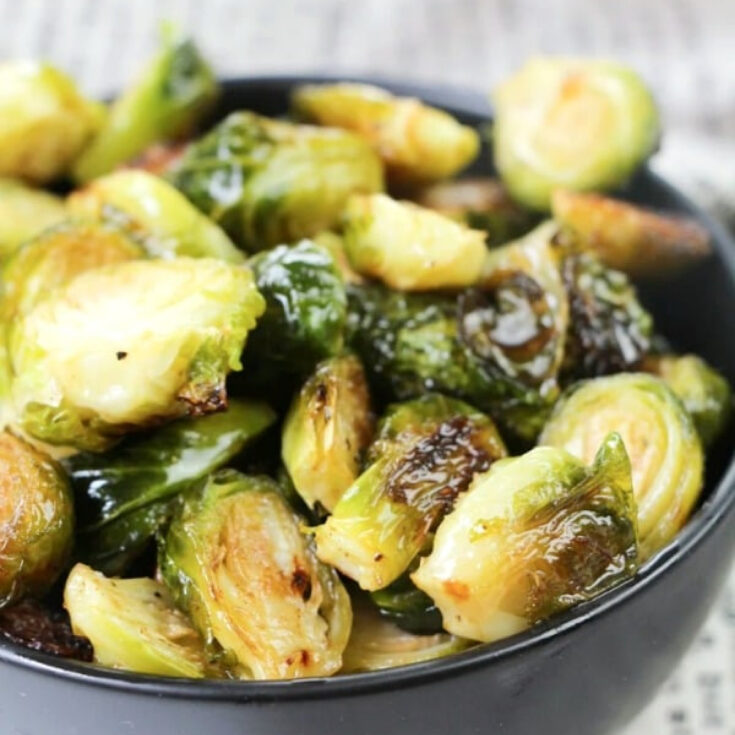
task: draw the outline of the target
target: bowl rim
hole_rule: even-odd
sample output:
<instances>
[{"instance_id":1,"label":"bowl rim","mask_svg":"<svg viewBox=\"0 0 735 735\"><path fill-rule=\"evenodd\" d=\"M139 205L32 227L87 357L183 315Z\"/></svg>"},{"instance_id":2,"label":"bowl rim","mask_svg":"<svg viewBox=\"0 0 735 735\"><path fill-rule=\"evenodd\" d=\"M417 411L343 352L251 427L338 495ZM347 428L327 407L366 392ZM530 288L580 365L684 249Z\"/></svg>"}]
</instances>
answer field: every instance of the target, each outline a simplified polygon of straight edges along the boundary
<instances>
[{"instance_id":1,"label":"bowl rim","mask_svg":"<svg viewBox=\"0 0 735 735\"><path fill-rule=\"evenodd\" d=\"M722 478L675 539L642 566L634 578L585 603L579 605L517 635L489 644L482 644L452 656L378 671L296 680L252 681L192 679L137 674L52 656L0 639L0 662L85 685L159 697L238 702L287 701L343 697L383 690L415 686L466 672L541 646L553 639L562 639L578 628L610 613L647 588L657 584L700 545L735 510L735 455L734 451ZM293 74L267 74L225 78L220 80L225 93L242 90L285 91L297 84L346 80L383 86L397 93L413 95L461 116L475 117L488 123L491 118L490 108L484 97L474 90L451 86L416 83L401 79L348 73L342 74L316 72ZM645 167L641 176L673 201L677 209L697 219L710 232L717 255L730 280L735 282L735 241L723 226L662 178Z\"/></svg>"}]
</instances>

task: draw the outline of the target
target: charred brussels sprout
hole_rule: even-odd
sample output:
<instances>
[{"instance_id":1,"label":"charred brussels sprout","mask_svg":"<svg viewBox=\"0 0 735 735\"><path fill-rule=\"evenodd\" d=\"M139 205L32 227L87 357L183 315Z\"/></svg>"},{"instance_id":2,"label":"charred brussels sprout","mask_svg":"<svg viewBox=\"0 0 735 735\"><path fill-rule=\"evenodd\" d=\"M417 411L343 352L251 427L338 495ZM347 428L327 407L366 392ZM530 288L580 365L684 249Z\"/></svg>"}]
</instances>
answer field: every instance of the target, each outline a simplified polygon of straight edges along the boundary
<instances>
[{"instance_id":1,"label":"charred brussels sprout","mask_svg":"<svg viewBox=\"0 0 735 735\"><path fill-rule=\"evenodd\" d=\"M292 99L295 112L308 120L324 125L345 128L361 135L373 146L383 160L392 182L400 186L412 185L451 177L473 160L479 151L479 137L475 130L461 124L449 114L413 98L397 97L382 89L370 85L341 83L321 85L307 85L297 88Z\"/></svg>"},{"instance_id":2,"label":"charred brussels sprout","mask_svg":"<svg viewBox=\"0 0 735 735\"><path fill-rule=\"evenodd\" d=\"M43 596L56 580L68 561L73 542L74 524L74 510L68 480L59 466L48 457L25 442L4 431L0 436L0 607L10 605L26 596Z\"/></svg>"},{"instance_id":3,"label":"charred brussels sprout","mask_svg":"<svg viewBox=\"0 0 735 735\"><path fill-rule=\"evenodd\" d=\"M411 291L462 287L475 283L481 274L486 252L484 234L466 227L438 213L409 202L397 201L381 194L352 196L347 204L343 218L345 250L352 266L361 274L379 279L394 289Z\"/></svg>"},{"instance_id":4,"label":"charred brussels sprout","mask_svg":"<svg viewBox=\"0 0 735 735\"><path fill-rule=\"evenodd\" d=\"M579 249L592 251L607 265L635 276L666 276L700 260L711 252L709 233L693 220L681 217L659 214L622 201L598 195L556 190L552 197L552 213L562 229L563 238Z\"/></svg>"},{"instance_id":5,"label":"charred brussels sprout","mask_svg":"<svg viewBox=\"0 0 735 735\"><path fill-rule=\"evenodd\" d=\"M7 62L0 65L0 176L18 178L37 183L45 183L63 175L104 119L104 108L85 99L79 94L73 81L61 72L48 65L29 62Z\"/></svg>"},{"instance_id":6,"label":"charred brussels sprout","mask_svg":"<svg viewBox=\"0 0 735 735\"><path fill-rule=\"evenodd\" d=\"M334 129L324 129L265 118L249 112L238 112L230 115L203 138L191 145L169 173L170 180L202 211L223 227L239 245L253 251L315 235L336 223L347 199L352 193L369 193L382 190L382 171L380 162L367 143L354 134Z\"/></svg>"},{"instance_id":7,"label":"charred brussels sprout","mask_svg":"<svg viewBox=\"0 0 735 735\"><path fill-rule=\"evenodd\" d=\"M593 597L635 574L638 562L635 505L632 492L630 465L621 438L614 434L606 437L590 469L562 450L546 447L533 449L525 455L499 462L475 481L437 531L432 552L412 576L415 583L435 601L442 614L446 631L478 641L492 641L517 633L556 612Z\"/></svg>"},{"instance_id":8,"label":"charred brussels sprout","mask_svg":"<svg viewBox=\"0 0 735 735\"><path fill-rule=\"evenodd\" d=\"M230 401L227 411L174 422L145 435L130 437L108 452L100 454L80 453L65 460L76 496L79 512L78 557L108 574L121 574L133 559L146 547L152 537L172 515L181 494L198 480L232 460L251 442L274 423L276 415L268 406L258 401Z\"/></svg>"},{"instance_id":9,"label":"charred brussels sprout","mask_svg":"<svg viewBox=\"0 0 735 735\"><path fill-rule=\"evenodd\" d=\"M164 676L199 678L215 673L208 663L203 640L184 615L175 608L166 587L162 584L149 578L127 579L108 578L82 564L77 564L69 574L64 591L64 604L69 614L74 632L89 639L94 647L94 660L102 665L134 672Z\"/></svg>"},{"instance_id":10,"label":"charred brussels sprout","mask_svg":"<svg viewBox=\"0 0 735 735\"><path fill-rule=\"evenodd\" d=\"M494 160L503 180L513 197L525 205L540 210L549 210L552 192L559 187L581 191L614 188L624 183L656 147L659 136L658 113L652 96L642 81L632 70L611 61L561 58L534 58L500 86L494 94L495 120L493 131Z\"/></svg>"},{"instance_id":11,"label":"charred brussels sprout","mask_svg":"<svg viewBox=\"0 0 735 735\"><path fill-rule=\"evenodd\" d=\"M297 491L309 507L315 507L317 503L328 511L332 510L344 492L358 476L363 452L371 440L373 425L368 388L362 366L356 357L350 355L321 362L294 400L283 427L282 444L282 458Z\"/></svg>"},{"instance_id":12,"label":"charred brussels sprout","mask_svg":"<svg viewBox=\"0 0 735 735\"><path fill-rule=\"evenodd\" d=\"M109 172L143 152L151 144L160 141L183 138L193 133L200 120L210 110L218 95L218 87L214 75L190 39L178 38L172 32L164 35L164 46L160 53L148 64L138 79L112 106L106 123L74 166L74 174L77 181L85 182Z\"/></svg>"},{"instance_id":13,"label":"charred brussels sprout","mask_svg":"<svg viewBox=\"0 0 735 735\"><path fill-rule=\"evenodd\" d=\"M661 379L649 375L636 373L611 376L587 381L577 385L558 403L550 420L539 439L540 443L563 448L583 460L592 459L596 447L608 431L616 431L622 436L632 465L633 483L638 509L638 522L642 557L646 558L669 542L685 523L697 500L703 484L703 452L694 424L681 402Z\"/></svg>"},{"instance_id":14,"label":"charred brussels sprout","mask_svg":"<svg viewBox=\"0 0 735 735\"><path fill-rule=\"evenodd\" d=\"M112 222L129 232L140 241L150 255L167 258L183 256L216 258L236 263L244 261L244 257L221 228L202 214L178 191L165 181L147 172L136 170L123 170L98 179L69 197L69 210L82 217Z\"/></svg>"},{"instance_id":15,"label":"charred brussels sprout","mask_svg":"<svg viewBox=\"0 0 735 735\"><path fill-rule=\"evenodd\" d=\"M672 356L667 355L660 357L653 357L646 361L645 369L660 376L680 399L691 416L704 446L709 446L721 435L728 423L732 410L732 390L727 380L697 355Z\"/></svg>"},{"instance_id":16,"label":"charred brussels sprout","mask_svg":"<svg viewBox=\"0 0 735 735\"><path fill-rule=\"evenodd\" d=\"M170 261L135 261L113 264L84 273L54 292L13 325L9 340L13 408L23 429L43 441L94 450L103 449L125 432L186 415L202 415L226 407L225 378L229 371L241 368L240 355L248 332L264 307L248 269L212 260L182 258Z\"/></svg>"},{"instance_id":17,"label":"charred brussels sprout","mask_svg":"<svg viewBox=\"0 0 735 735\"><path fill-rule=\"evenodd\" d=\"M179 515L175 518L167 534L160 556L161 573L181 605L186 609L208 642L216 641L234 661L236 673L247 678L292 678L333 674L341 667L342 655L349 636L352 617L349 597L335 572L319 563L299 528L299 519L282 499L277 485L269 478L244 476L231 471L218 473L188 497Z\"/></svg>"},{"instance_id":18,"label":"charred brussels sprout","mask_svg":"<svg viewBox=\"0 0 735 735\"><path fill-rule=\"evenodd\" d=\"M492 462L506 454L504 445L492 421L468 405L437 394L430 394L414 401L393 406L380 424L377 437L368 456L370 465L344 494L325 523L314 530L319 558L354 579L364 590L377 590L391 584L406 570L457 498L469 485L475 473L485 471Z\"/></svg>"}]
</instances>

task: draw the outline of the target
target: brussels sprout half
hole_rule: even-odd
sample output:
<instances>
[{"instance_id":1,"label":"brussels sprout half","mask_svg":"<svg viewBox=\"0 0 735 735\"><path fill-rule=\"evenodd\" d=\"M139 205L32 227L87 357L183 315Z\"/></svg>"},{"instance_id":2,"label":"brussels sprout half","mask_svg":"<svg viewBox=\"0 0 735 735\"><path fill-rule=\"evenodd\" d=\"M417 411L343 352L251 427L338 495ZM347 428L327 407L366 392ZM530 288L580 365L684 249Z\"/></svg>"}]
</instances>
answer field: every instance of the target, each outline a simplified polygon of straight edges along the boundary
<instances>
[{"instance_id":1,"label":"brussels sprout half","mask_svg":"<svg viewBox=\"0 0 735 735\"><path fill-rule=\"evenodd\" d=\"M638 563L635 504L632 491L630 465L621 438L613 433L604 440L590 469L564 451L548 447L536 448L520 457L501 461L478 477L436 531L432 552L411 576L418 587L426 592L440 608L446 631L474 640L489 642L520 632L543 618L595 596L635 574Z\"/></svg>"},{"instance_id":2,"label":"brussels sprout half","mask_svg":"<svg viewBox=\"0 0 735 735\"><path fill-rule=\"evenodd\" d=\"M261 250L285 242L291 242L314 235L335 225L349 196L354 193L368 193L383 190L381 163L367 143L354 134L334 129L325 129L274 120L247 112L237 112L230 115L205 136L191 145L169 172L168 177L197 207L225 229L236 243L251 251Z\"/></svg>"},{"instance_id":3,"label":"brussels sprout half","mask_svg":"<svg viewBox=\"0 0 735 735\"><path fill-rule=\"evenodd\" d=\"M647 558L669 542L683 526L697 501L703 485L703 450L693 422L681 402L663 380L647 374L629 373L594 379L574 385L557 405L538 443L563 448L583 460L588 461L594 456L596 446L609 431L618 432L622 437L631 462L634 488L638 509L638 524L642 558Z\"/></svg>"},{"instance_id":4,"label":"brussels sprout half","mask_svg":"<svg viewBox=\"0 0 735 735\"><path fill-rule=\"evenodd\" d=\"M247 476L231 471L221 471L188 496L179 515L173 520L160 551L160 571L180 605L187 611L208 642L216 641L233 661L235 672L248 679L283 679L334 674L339 669L350 632L352 616L349 596L334 571L319 563L299 528L300 520L285 503L275 482L268 478Z\"/></svg>"},{"instance_id":5,"label":"brussels sprout half","mask_svg":"<svg viewBox=\"0 0 735 735\"><path fill-rule=\"evenodd\" d=\"M201 415L222 409L226 405L225 378L229 371L241 368L240 357L247 334L263 309L263 300L256 290L250 270L213 260L182 258L170 261L135 261L114 264L83 273L56 291L12 325L9 341L14 411L23 430L42 441L98 451L108 446L123 433L186 415Z\"/></svg>"},{"instance_id":6,"label":"brussels sprout half","mask_svg":"<svg viewBox=\"0 0 735 735\"><path fill-rule=\"evenodd\" d=\"M494 460L506 455L505 447L492 421L469 405L437 394L428 394L416 400L391 407L381 422L376 439L368 455L370 465L344 494L325 523L313 529L319 558L353 579L365 590L378 590L394 582L409 566L446 513L450 511L457 497L467 489L475 473L485 471Z\"/></svg>"},{"instance_id":7,"label":"brussels sprout half","mask_svg":"<svg viewBox=\"0 0 735 735\"><path fill-rule=\"evenodd\" d=\"M186 137L192 133L201 119L210 111L218 95L218 86L212 71L203 59L190 39L182 38L169 31L163 35L163 47L159 54L149 62L138 79L111 107L107 121L74 166L74 175L78 182L86 182L111 171L119 165L134 158L152 143Z\"/></svg>"},{"instance_id":8,"label":"brussels sprout half","mask_svg":"<svg viewBox=\"0 0 735 735\"><path fill-rule=\"evenodd\" d=\"M498 88L493 96L495 115L493 138L494 161L505 184L513 197L530 208L548 211L553 191L558 188L583 191L611 189L623 184L656 147L660 133L658 112L649 90L633 71L615 62L603 60L539 57L531 60Z\"/></svg>"},{"instance_id":9,"label":"brussels sprout half","mask_svg":"<svg viewBox=\"0 0 735 735\"><path fill-rule=\"evenodd\" d=\"M48 457L24 441L4 431L0 436L0 607L11 605L26 596L41 596L47 592L57 579L69 559L74 537L74 509L68 481L61 468Z\"/></svg>"},{"instance_id":10,"label":"brussels sprout half","mask_svg":"<svg viewBox=\"0 0 735 735\"><path fill-rule=\"evenodd\" d=\"M214 667L209 665L203 640L184 615L175 608L167 588L161 583L149 578L127 579L111 579L82 564L76 564L67 578L64 593L64 605L69 614L74 632L89 639L94 647L94 660L104 666L140 673L164 676L199 678L215 675Z\"/></svg>"},{"instance_id":11,"label":"brussels sprout half","mask_svg":"<svg viewBox=\"0 0 735 735\"><path fill-rule=\"evenodd\" d=\"M344 246L351 265L361 274L379 279L391 288L410 291L462 287L475 283L481 274L486 252L484 235L431 210L406 201L396 201L383 194L353 195L348 201L343 216Z\"/></svg>"},{"instance_id":12,"label":"brussels sprout half","mask_svg":"<svg viewBox=\"0 0 735 735\"><path fill-rule=\"evenodd\" d=\"M471 162L479 152L479 136L475 130L460 123L448 113L425 104L418 99L395 96L380 88L362 84L338 83L340 84L306 85L297 88L292 96L292 104L296 113L306 119L324 125L345 128L361 135L373 146L383 160L393 184L401 186L414 185L451 177Z\"/></svg>"}]
</instances>

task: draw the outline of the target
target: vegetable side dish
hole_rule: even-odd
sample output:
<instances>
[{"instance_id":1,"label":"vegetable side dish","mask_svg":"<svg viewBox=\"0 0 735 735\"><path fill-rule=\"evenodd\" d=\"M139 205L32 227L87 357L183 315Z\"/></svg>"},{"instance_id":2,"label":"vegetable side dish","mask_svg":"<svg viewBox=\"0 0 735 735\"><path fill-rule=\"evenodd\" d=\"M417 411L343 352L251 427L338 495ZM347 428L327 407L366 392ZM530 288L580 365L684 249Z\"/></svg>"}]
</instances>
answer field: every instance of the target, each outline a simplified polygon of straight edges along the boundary
<instances>
[{"instance_id":1,"label":"vegetable side dish","mask_svg":"<svg viewBox=\"0 0 735 735\"><path fill-rule=\"evenodd\" d=\"M701 497L706 451L725 435L732 401L729 383L699 356L675 354L641 302L631 278L660 278L695 264L710 253L709 234L694 222L611 198L655 149L660 133L656 104L638 75L614 62L535 58L496 90L492 147L499 178L455 178L480 155L481 132L422 102L358 83L310 84L293 89L291 115L277 120L243 109L212 123L219 85L192 42L170 35L136 82L108 107L86 99L63 73L39 63L3 63L0 79L0 638L51 653L145 674L200 678L283 679L375 670L439 657L515 634L629 579L680 531Z\"/></svg>"}]
</instances>

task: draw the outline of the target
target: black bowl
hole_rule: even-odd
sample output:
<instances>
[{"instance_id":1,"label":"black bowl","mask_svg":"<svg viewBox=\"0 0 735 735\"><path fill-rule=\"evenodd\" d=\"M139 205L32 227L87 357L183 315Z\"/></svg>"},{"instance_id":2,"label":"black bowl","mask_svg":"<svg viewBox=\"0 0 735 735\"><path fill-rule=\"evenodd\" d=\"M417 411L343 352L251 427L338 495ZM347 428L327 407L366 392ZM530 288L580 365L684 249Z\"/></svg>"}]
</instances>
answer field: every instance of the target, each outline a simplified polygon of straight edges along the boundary
<instances>
[{"instance_id":1,"label":"black bowl","mask_svg":"<svg viewBox=\"0 0 735 735\"><path fill-rule=\"evenodd\" d=\"M527 735L600 735L613 732L643 707L679 660L702 623L728 572L735 544L735 465L732 432L709 463L707 493L698 511L674 543L648 562L634 580L518 636L444 659L386 671L324 679L263 683L182 680L132 675L59 659L0 643L0 729L6 735L286 735L425 735L436 733ZM712 232L716 256L677 279L643 290L643 298L676 348L699 352L735 382L735 245L724 230L658 177L644 170L624 194L632 200L696 217ZM247 107L269 114L285 113L290 88L304 78L279 77L236 80L226 83L221 112ZM480 127L489 121L489 111L481 98L469 93L377 81L396 91L417 95ZM484 151L475 171L490 172L489 155Z\"/></svg>"}]
</instances>

